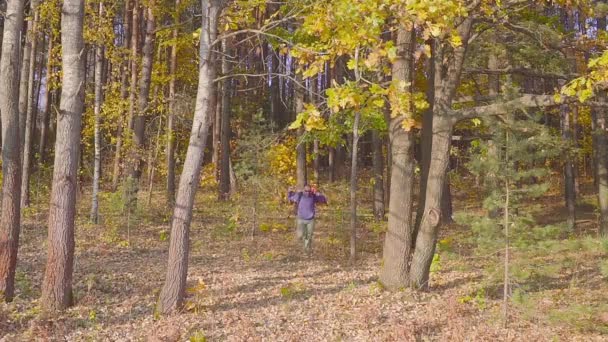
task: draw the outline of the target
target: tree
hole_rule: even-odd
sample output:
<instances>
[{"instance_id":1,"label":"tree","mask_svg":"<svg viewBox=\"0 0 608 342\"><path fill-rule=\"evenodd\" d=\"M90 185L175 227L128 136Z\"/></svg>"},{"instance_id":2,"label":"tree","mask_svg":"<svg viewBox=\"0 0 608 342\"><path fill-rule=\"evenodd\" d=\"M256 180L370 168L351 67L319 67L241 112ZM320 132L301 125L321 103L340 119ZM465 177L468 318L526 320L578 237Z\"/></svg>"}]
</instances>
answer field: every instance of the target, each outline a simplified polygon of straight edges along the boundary
<instances>
[{"instance_id":1,"label":"tree","mask_svg":"<svg viewBox=\"0 0 608 342\"><path fill-rule=\"evenodd\" d=\"M200 40L199 83L197 93L195 112L190 138L183 169L180 179L176 201L173 211L167 273L164 285L160 294L158 310L162 313L167 314L181 308L184 300L188 265L189 243L189 230L192 217L192 210L195 196L199 183L204 151L206 146L210 117L215 109L209 107L209 99L213 90L213 81L215 77L215 72L212 60L212 44L216 41L218 16L225 2L218 0L201 0L202 20Z\"/></svg>"},{"instance_id":2,"label":"tree","mask_svg":"<svg viewBox=\"0 0 608 342\"><path fill-rule=\"evenodd\" d=\"M101 174L101 133L100 131L102 98L102 74L104 54L102 45L99 42L95 48L95 72L94 81L95 83L94 90L94 164L93 181L92 200L90 218L91 221L96 224L98 223L98 213L99 207L98 203L100 178ZM101 18L103 14L103 2L99 2L99 17Z\"/></svg>"},{"instance_id":3,"label":"tree","mask_svg":"<svg viewBox=\"0 0 608 342\"><path fill-rule=\"evenodd\" d=\"M174 18L175 27L172 31L172 38L174 41L171 47L170 63L169 68L170 77L169 86L169 113L167 123L167 144L166 148L167 168L167 190L166 194L168 203L173 204L175 201L175 141L176 139L174 129L175 129L176 101L176 83L177 61L177 56L178 48L177 41L179 33L180 13L180 0L176 0Z\"/></svg>"},{"instance_id":4,"label":"tree","mask_svg":"<svg viewBox=\"0 0 608 342\"><path fill-rule=\"evenodd\" d=\"M230 142L231 130L230 126L231 118L231 111L232 83L232 79L227 78L223 80L221 90L221 103L220 136L219 181L219 198L222 200L228 200L230 196L230 190L231 186L230 177ZM225 76L231 72L231 63L228 59L231 53L230 42L227 38L222 41L222 56L221 60L222 74Z\"/></svg>"},{"instance_id":5,"label":"tree","mask_svg":"<svg viewBox=\"0 0 608 342\"><path fill-rule=\"evenodd\" d=\"M21 174L19 112L19 73L17 69L19 64L20 37L23 24L24 6L24 0L8 0L5 19L0 60L0 111L2 115L2 209L0 221L0 298L9 301L13 299L14 293L14 284L20 229L20 188Z\"/></svg>"},{"instance_id":6,"label":"tree","mask_svg":"<svg viewBox=\"0 0 608 342\"><path fill-rule=\"evenodd\" d=\"M43 283L41 305L46 310L52 311L63 310L73 303L72 287L72 281L74 250L74 220L75 214L77 174L80 140L81 121L84 105L84 83L85 75L84 64L85 60L83 30L84 6L84 0L64 0L62 9L61 32L62 54L62 67L63 71L62 82L60 111L58 117L53 177L50 204L48 234L48 255Z\"/></svg>"},{"instance_id":7,"label":"tree","mask_svg":"<svg viewBox=\"0 0 608 342\"><path fill-rule=\"evenodd\" d=\"M126 101L129 96L129 73L130 69L134 64L128 62L128 50L132 41L130 19L134 16L130 12L130 5L131 1L126 0L124 5L123 14L123 22L124 34L121 40L123 50L124 48L123 56L124 60L121 64L121 70L120 83L121 85L120 98ZM112 181L112 189L116 190L118 186L119 181L121 161L124 138L124 127L125 123L122 114L118 122L115 153L113 166ZM129 129L130 127L130 120L128 120ZM130 111L128 115L133 115Z\"/></svg>"},{"instance_id":8,"label":"tree","mask_svg":"<svg viewBox=\"0 0 608 342\"><path fill-rule=\"evenodd\" d=\"M30 197L29 185L31 161L33 146L33 126L35 122L34 104L36 95L34 91L35 89L34 85L36 66L36 59L38 40L37 36L39 21L39 10L38 12L36 1L31 1L30 6L34 16L30 31L31 37L29 38L31 42L30 50L28 78L27 82L26 113L25 120L22 173L21 194L21 208L29 207Z\"/></svg>"},{"instance_id":9,"label":"tree","mask_svg":"<svg viewBox=\"0 0 608 342\"><path fill-rule=\"evenodd\" d=\"M388 212L388 228L385 238L383 253L383 263L380 273L380 281L388 288L393 289L407 286L408 280L409 262L412 251L414 237L412 223L413 189L415 163L413 153L414 136L411 130L407 131L403 129L403 121L408 117L402 114L391 117L389 125L389 139L391 155L390 173L391 177L390 198ZM393 62L392 73L393 80L398 82L403 81L407 83L412 81L413 64L412 55L415 43L415 35L413 31L400 28L396 34L397 59Z\"/></svg>"}]
</instances>

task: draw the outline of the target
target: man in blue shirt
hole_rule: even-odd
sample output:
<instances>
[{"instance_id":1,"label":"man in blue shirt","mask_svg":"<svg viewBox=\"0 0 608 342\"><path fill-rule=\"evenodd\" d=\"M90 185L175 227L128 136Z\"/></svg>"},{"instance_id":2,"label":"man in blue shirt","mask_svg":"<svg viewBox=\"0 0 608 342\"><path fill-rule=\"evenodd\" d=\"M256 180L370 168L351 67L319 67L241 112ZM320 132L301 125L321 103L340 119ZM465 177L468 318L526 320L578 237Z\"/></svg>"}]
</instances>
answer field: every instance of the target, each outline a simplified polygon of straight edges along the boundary
<instances>
[{"instance_id":1,"label":"man in blue shirt","mask_svg":"<svg viewBox=\"0 0 608 342\"><path fill-rule=\"evenodd\" d=\"M312 189L309 185L305 185L302 191L294 191L291 187L288 193L288 199L291 203L295 203L297 207L297 229L296 231L298 238L303 238L304 243L304 247L307 253L310 253L312 249L312 238L315 222L315 203L327 203L327 199L323 194Z\"/></svg>"}]
</instances>

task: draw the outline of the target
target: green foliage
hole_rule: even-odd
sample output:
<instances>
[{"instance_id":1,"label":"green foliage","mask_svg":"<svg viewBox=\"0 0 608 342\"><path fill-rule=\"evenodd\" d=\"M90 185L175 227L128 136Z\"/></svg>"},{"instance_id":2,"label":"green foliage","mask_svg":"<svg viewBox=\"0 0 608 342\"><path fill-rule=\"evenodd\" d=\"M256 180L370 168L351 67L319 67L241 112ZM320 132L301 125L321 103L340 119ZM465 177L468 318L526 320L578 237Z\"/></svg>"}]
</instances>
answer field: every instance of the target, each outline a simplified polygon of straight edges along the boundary
<instances>
[{"instance_id":1,"label":"green foliage","mask_svg":"<svg viewBox=\"0 0 608 342\"><path fill-rule=\"evenodd\" d=\"M608 311L608 305L599 305L573 304L563 308L552 310L549 316L550 321L571 327L581 332L596 332L604 334L608 333L608 327L603 319L603 315Z\"/></svg>"},{"instance_id":2,"label":"green foliage","mask_svg":"<svg viewBox=\"0 0 608 342\"><path fill-rule=\"evenodd\" d=\"M191 342L206 342L207 340L203 331L196 331L190 336L188 341Z\"/></svg>"},{"instance_id":3,"label":"green foliage","mask_svg":"<svg viewBox=\"0 0 608 342\"><path fill-rule=\"evenodd\" d=\"M536 123L530 117L515 119L515 114L509 114L507 121L492 121L487 127L492 127L493 137L488 141L478 141L471 150L468 166L471 173L482 179L487 194L482 204L488 214L484 216L469 215L465 218L461 216L456 219L464 223L470 223L477 252L481 255L498 255L506 243L504 216L508 209L509 234L508 238L512 255L536 249L546 240L564 236L566 226L558 225L539 227L527 207L529 202L543 195L548 189L547 179L548 169L545 165L545 159L557 156L561 150L561 137L553 136L545 127ZM514 257L509 264L511 283L520 284L535 278L555 275L561 270L561 265L530 265L529 260ZM484 279L490 287L496 287L502 280L502 258L497 258L486 264ZM509 201L505 204L507 188L509 192Z\"/></svg>"},{"instance_id":4,"label":"green foliage","mask_svg":"<svg viewBox=\"0 0 608 342\"><path fill-rule=\"evenodd\" d=\"M281 287L280 290L280 294L282 298L288 300L304 295L306 291L306 288L304 284L300 282L293 282Z\"/></svg>"}]
</instances>

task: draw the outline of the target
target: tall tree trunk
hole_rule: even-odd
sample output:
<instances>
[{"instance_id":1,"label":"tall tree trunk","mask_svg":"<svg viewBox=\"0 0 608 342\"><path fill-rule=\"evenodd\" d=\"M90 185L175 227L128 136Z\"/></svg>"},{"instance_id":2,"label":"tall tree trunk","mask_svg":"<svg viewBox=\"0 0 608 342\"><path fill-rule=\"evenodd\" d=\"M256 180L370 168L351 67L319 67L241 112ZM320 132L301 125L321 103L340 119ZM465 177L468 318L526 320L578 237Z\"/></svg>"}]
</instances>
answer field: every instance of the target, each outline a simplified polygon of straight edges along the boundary
<instances>
[{"instance_id":1,"label":"tall tree trunk","mask_svg":"<svg viewBox=\"0 0 608 342\"><path fill-rule=\"evenodd\" d=\"M413 187L415 162L413 152L414 137L413 132L404 130L402 126L404 115L390 119L389 125L389 137L391 158L390 171L391 179L388 220L388 228L385 238L383 253L383 262L380 274L380 280L388 289L396 289L407 285L408 279L408 265L412 250L413 229L412 224L413 196ZM393 63L392 72L393 81L410 83L412 79L413 61L413 51L415 44L415 34L413 30L409 31L402 28L397 31L396 44L398 51L397 58Z\"/></svg>"},{"instance_id":2,"label":"tall tree trunk","mask_svg":"<svg viewBox=\"0 0 608 342\"><path fill-rule=\"evenodd\" d=\"M231 131L230 127L231 113L231 102L232 92L231 79L225 78L223 82L221 97L222 103L220 138L220 165L219 196L220 200L228 200L230 196L230 141ZM231 50L229 46L230 42L225 39L222 42L222 74L225 76L230 73L230 66L228 58L230 56Z\"/></svg>"},{"instance_id":3,"label":"tall tree trunk","mask_svg":"<svg viewBox=\"0 0 608 342\"><path fill-rule=\"evenodd\" d=\"M4 22L3 41L0 59L0 106L2 129L2 209L0 221L0 300L12 301L14 294L14 284L20 229L20 190L21 174L19 114L19 73L18 69L21 43L20 38L23 24L24 0L8 0Z\"/></svg>"},{"instance_id":4,"label":"tall tree trunk","mask_svg":"<svg viewBox=\"0 0 608 342\"><path fill-rule=\"evenodd\" d=\"M374 184L373 183L374 215L377 220L381 220L384 219L385 212L384 199L384 167L383 158L382 141L377 130L372 130L372 157Z\"/></svg>"},{"instance_id":5,"label":"tall tree trunk","mask_svg":"<svg viewBox=\"0 0 608 342\"><path fill-rule=\"evenodd\" d=\"M596 163L595 163L598 182L598 199L600 212L599 231L600 236L608 236L608 133L607 135L608 127L605 110L598 108L592 108L592 118L595 122L596 131L595 132L595 144L594 148L596 155ZM601 100L605 100L607 97L603 92L597 97Z\"/></svg>"},{"instance_id":6,"label":"tall tree trunk","mask_svg":"<svg viewBox=\"0 0 608 342\"><path fill-rule=\"evenodd\" d=\"M166 190L167 203L173 205L175 201L175 133L176 97L175 98L176 90L177 56L177 49L178 51L177 40L179 35L180 13L180 0L175 0L174 28L172 32L172 38L174 42L171 47L170 63L169 68L170 75L169 90L169 113L167 123L167 145L166 149L167 167L167 192Z\"/></svg>"},{"instance_id":7,"label":"tall tree trunk","mask_svg":"<svg viewBox=\"0 0 608 342\"><path fill-rule=\"evenodd\" d=\"M592 119L595 123L596 130L594 136L596 136L594 149L596 152L596 168L598 188L598 199L600 212L599 233L601 237L608 237L608 114L605 109L597 108L592 108ZM597 19L597 27L598 31L606 32L606 16ZM598 91L598 100L605 102L608 98L606 91Z\"/></svg>"},{"instance_id":8,"label":"tall tree trunk","mask_svg":"<svg viewBox=\"0 0 608 342\"><path fill-rule=\"evenodd\" d=\"M81 119L84 105L84 45L83 32L84 0L64 0L62 11L61 29L62 39L62 68L63 72L60 111L58 118L53 178L49 215L48 238L48 255L43 283L41 304L44 309L51 311L64 309L72 304L72 282L74 247L74 227L77 173L80 142Z\"/></svg>"},{"instance_id":9,"label":"tall tree trunk","mask_svg":"<svg viewBox=\"0 0 608 342\"><path fill-rule=\"evenodd\" d=\"M268 50L271 51L271 82L269 91L272 122L274 124L275 128L279 130L282 129L285 124L284 120L285 114L286 109L281 97L281 91L280 86L281 78L276 75L280 70L279 66L280 60L277 55L279 53L271 48Z\"/></svg>"},{"instance_id":10,"label":"tall tree trunk","mask_svg":"<svg viewBox=\"0 0 608 342\"><path fill-rule=\"evenodd\" d=\"M564 183L565 189L564 193L566 206L568 214L567 221L568 229L573 230L576 228L575 224L576 220L575 203L575 186L574 175L573 158L571 153L568 153L564 161ZM562 130L562 138L568 147L572 147L572 139L570 121L569 105L563 103L560 107Z\"/></svg>"},{"instance_id":11,"label":"tall tree trunk","mask_svg":"<svg viewBox=\"0 0 608 342\"><path fill-rule=\"evenodd\" d=\"M131 58L130 62L131 68L129 98L128 121L128 130L134 140L135 135L134 124L134 119L137 114L137 92L139 64L139 34L141 10L139 0L134 0L132 11L131 36ZM137 194L135 175L139 168L135 164L139 162L138 154L133 145L128 153L129 157L127 163L130 169L127 178L124 190L128 208L130 209Z\"/></svg>"},{"instance_id":12,"label":"tall tree trunk","mask_svg":"<svg viewBox=\"0 0 608 342\"><path fill-rule=\"evenodd\" d=\"M30 201L29 190L29 185L33 138L33 125L35 121L34 113L35 91L34 83L35 79L37 44L38 40L37 35L39 17L39 13L36 8L36 2L31 0L31 10L34 14L34 18L32 24L30 41L31 41L29 64L27 88L27 104L26 109L25 132L23 151L22 178L21 189L21 208L29 207Z\"/></svg>"},{"instance_id":13,"label":"tall tree trunk","mask_svg":"<svg viewBox=\"0 0 608 342\"><path fill-rule=\"evenodd\" d=\"M134 160L131 161L130 182L129 182L132 187L132 191L130 201L136 201L141 176L143 167L143 159L142 155L145 148L145 123L148 110L152 68L154 52L155 24L155 19L153 11L154 5L154 0L148 4L147 12L145 38L142 53L142 62L141 77L139 80L139 89L137 109L136 114L133 119L133 136Z\"/></svg>"},{"instance_id":14,"label":"tall tree trunk","mask_svg":"<svg viewBox=\"0 0 608 342\"><path fill-rule=\"evenodd\" d=\"M435 68L434 75L434 82L432 140L431 158L425 194L424 209L419 228L415 236L415 249L410 270L410 285L415 288L422 289L428 288L429 273L435 250L439 226L441 222L441 204L446 180L449 161L449 155L454 123L449 113L458 86L466 53L467 45L473 22L472 16L463 20L458 30L464 44L452 50L447 48L446 43L435 38L434 61ZM443 56L449 52L451 56Z\"/></svg>"},{"instance_id":15,"label":"tall tree trunk","mask_svg":"<svg viewBox=\"0 0 608 342\"><path fill-rule=\"evenodd\" d=\"M296 158L296 185L300 190L308 183L307 174L306 159L307 155L306 144L302 139L305 130L301 127L298 131L297 137ZM301 77L297 75L298 84L294 84L295 90L295 111L296 115L304 110L304 89L300 86L301 82Z\"/></svg>"},{"instance_id":16,"label":"tall tree trunk","mask_svg":"<svg viewBox=\"0 0 608 342\"><path fill-rule=\"evenodd\" d=\"M101 119L100 117L103 98L102 89L102 77L103 61L104 55L102 45L97 45L95 52L95 88L94 111L94 166L93 179L92 200L90 216L90 221L97 225L98 221L98 198L101 168L101 136L100 127ZM103 13L103 2L99 2L99 16L102 17Z\"/></svg>"},{"instance_id":17,"label":"tall tree trunk","mask_svg":"<svg viewBox=\"0 0 608 342\"><path fill-rule=\"evenodd\" d=\"M31 54L31 32L33 25L26 22L25 26L27 26L25 41L21 57L22 58L21 65L21 70L19 74L20 82L18 95L19 101L19 131L21 160L23 157L23 149L24 143L26 122L28 93L29 69Z\"/></svg>"},{"instance_id":18,"label":"tall tree trunk","mask_svg":"<svg viewBox=\"0 0 608 342\"><path fill-rule=\"evenodd\" d=\"M579 106L572 106L572 143L575 150L579 150L579 137L578 133L579 129ZM574 187L575 199L580 193L579 168L580 155L576 155L573 160L573 167Z\"/></svg>"},{"instance_id":19,"label":"tall tree trunk","mask_svg":"<svg viewBox=\"0 0 608 342\"><path fill-rule=\"evenodd\" d=\"M162 313L166 314L179 310L183 304L186 287L189 247L189 232L195 195L199 184L204 151L207 139L210 117L214 109L209 106L209 101L213 87L215 72L211 54L211 43L217 38L217 21L221 2L217 0L201 0L203 16L200 43L199 83L197 95L196 105L191 134L177 195L173 213L167 273L164 285L160 294L158 310Z\"/></svg>"},{"instance_id":20,"label":"tall tree trunk","mask_svg":"<svg viewBox=\"0 0 608 342\"><path fill-rule=\"evenodd\" d=\"M52 30L50 30L48 40L48 47L46 69L46 88L43 93L45 106L41 122L39 147L38 151L40 163L44 163L46 159L46 146L48 138L50 112L52 107L50 102L51 98L51 94L54 90L50 90L50 81L52 77L52 54L54 39L53 35Z\"/></svg>"},{"instance_id":21,"label":"tall tree trunk","mask_svg":"<svg viewBox=\"0 0 608 342\"><path fill-rule=\"evenodd\" d=\"M357 190L357 170L358 172L357 164L358 148L359 134L360 112L356 110L353 124L352 151L351 167L350 188L350 261L352 265L356 259L357 224L357 198L356 194Z\"/></svg>"},{"instance_id":22,"label":"tall tree trunk","mask_svg":"<svg viewBox=\"0 0 608 342\"><path fill-rule=\"evenodd\" d=\"M118 186L120 174L121 158L123 143L123 134L125 123L122 114L118 123L116 147L114 157L112 179L112 188L115 192ZM129 48L131 37L130 33L131 29L130 20L133 17L130 14L130 1L126 0L123 15L124 35L122 41L122 46L125 50ZM129 71L130 63L126 59L128 58L127 53L125 53L123 62L121 67L122 71L121 76L121 99L126 100L129 95L129 89L128 85L129 77Z\"/></svg>"}]
</instances>

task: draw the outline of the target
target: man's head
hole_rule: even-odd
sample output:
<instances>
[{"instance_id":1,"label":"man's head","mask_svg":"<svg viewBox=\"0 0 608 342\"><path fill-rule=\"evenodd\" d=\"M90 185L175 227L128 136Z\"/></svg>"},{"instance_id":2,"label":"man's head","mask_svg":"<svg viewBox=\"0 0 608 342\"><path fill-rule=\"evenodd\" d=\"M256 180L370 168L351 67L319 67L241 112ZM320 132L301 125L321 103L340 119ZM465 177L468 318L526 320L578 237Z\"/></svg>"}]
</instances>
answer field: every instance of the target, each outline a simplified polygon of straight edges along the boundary
<instances>
[{"instance_id":1,"label":"man's head","mask_svg":"<svg viewBox=\"0 0 608 342\"><path fill-rule=\"evenodd\" d=\"M304 194L309 195L311 194L311 188L308 184L304 186L303 190Z\"/></svg>"}]
</instances>

